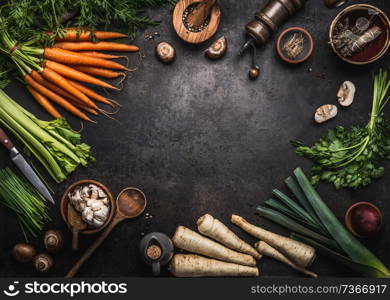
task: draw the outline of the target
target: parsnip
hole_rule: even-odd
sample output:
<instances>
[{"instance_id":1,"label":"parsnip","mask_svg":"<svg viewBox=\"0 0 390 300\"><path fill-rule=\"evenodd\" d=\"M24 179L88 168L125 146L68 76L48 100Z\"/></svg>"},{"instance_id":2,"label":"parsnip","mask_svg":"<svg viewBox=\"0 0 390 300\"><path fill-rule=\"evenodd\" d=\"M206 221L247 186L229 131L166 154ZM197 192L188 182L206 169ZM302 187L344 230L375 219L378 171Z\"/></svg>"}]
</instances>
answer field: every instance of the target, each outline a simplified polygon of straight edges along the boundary
<instances>
[{"instance_id":1,"label":"parsnip","mask_svg":"<svg viewBox=\"0 0 390 300\"><path fill-rule=\"evenodd\" d=\"M231 220L232 223L240 227L245 231L255 237L266 242L268 244L286 256L290 259L296 264L302 267L307 267L311 265L314 260L316 256L315 249L308 245L274 233L266 230L257 226L251 224L241 217L236 215L232 215Z\"/></svg>"},{"instance_id":2,"label":"parsnip","mask_svg":"<svg viewBox=\"0 0 390 300\"><path fill-rule=\"evenodd\" d=\"M287 257L280 252L263 241L260 241L255 244L255 249L260 253L266 256L272 257L273 258L288 265L293 268L305 274L315 278L319 276L318 275L304 268L297 265Z\"/></svg>"},{"instance_id":3,"label":"parsnip","mask_svg":"<svg viewBox=\"0 0 390 300\"><path fill-rule=\"evenodd\" d=\"M176 231L172 239L174 246L180 249L190 252L204 255L209 257L218 259L224 261L249 266L256 266L256 261L252 256L234 251L224 246L189 229L183 226L179 226Z\"/></svg>"},{"instance_id":4,"label":"parsnip","mask_svg":"<svg viewBox=\"0 0 390 300\"><path fill-rule=\"evenodd\" d=\"M221 276L225 277L232 276L251 277L255 277L259 276L259 271L257 267L244 266L237 264L225 262L213 259L206 258L198 255L190 254L175 254L170 263L169 269L172 274L176 277L216 277Z\"/></svg>"},{"instance_id":5,"label":"parsnip","mask_svg":"<svg viewBox=\"0 0 390 300\"><path fill-rule=\"evenodd\" d=\"M239 238L237 235L221 222L217 219L208 214L206 214L201 217L197 220L198 231L204 235L209 237L219 242L229 248L240 252L248 254L256 258L256 259L260 259L261 255L251 246Z\"/></svg>"}]
</instances>

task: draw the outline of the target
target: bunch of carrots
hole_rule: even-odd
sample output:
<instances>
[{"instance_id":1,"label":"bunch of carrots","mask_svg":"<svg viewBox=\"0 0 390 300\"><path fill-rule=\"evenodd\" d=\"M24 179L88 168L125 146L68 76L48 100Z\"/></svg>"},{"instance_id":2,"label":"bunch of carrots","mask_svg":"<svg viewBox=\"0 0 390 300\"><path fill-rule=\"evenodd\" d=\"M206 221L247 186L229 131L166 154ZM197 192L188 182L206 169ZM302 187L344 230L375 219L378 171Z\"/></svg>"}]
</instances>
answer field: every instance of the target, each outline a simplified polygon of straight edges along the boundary
<instances>
[{"instance_id":1,"label":"bunch of carrots","mask_svg":"<svg viewBox=\"0 0 390 300\"><path fill-rule=\"evenodd\" d=\"M52 47L44 48L39 48L32 46L33 42L29 42L21 44L11 39L9 35L5 32L0 35L1 50L8 49L7 54L13 61L21 73L29 91L38 103L54 118L63 118L53 104L54 103L83 120L94 122L87 114L97 115L101 113L108 115L106 111L98 107L95 101L114 107L118 104L99 94L82 83L112 90L119 90L118 88L99 78L107 79L122 78L121 83L126 76L127 67L113 60L128 57L108 54L99 51L107 51L136 52L140 50L137 46L105 41L109 39L115 39L128 37L124 34L115 32L81 30L76 28L67 28L63 36L55 39L55 43Z\"/></svg>"}]
</instances>

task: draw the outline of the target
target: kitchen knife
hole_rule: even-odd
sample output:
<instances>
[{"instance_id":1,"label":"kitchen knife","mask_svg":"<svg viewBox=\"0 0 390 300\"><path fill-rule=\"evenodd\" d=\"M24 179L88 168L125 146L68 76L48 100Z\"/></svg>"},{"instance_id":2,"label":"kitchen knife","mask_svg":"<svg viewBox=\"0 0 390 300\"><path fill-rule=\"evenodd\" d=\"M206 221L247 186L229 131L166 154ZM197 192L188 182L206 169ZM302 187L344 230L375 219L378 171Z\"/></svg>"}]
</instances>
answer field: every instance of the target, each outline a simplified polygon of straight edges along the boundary
<instances>
[{"instance_id":1,"label":"kitchen knife","mask_svg":"<svg viewBox=\"0 0 390 300\"><path fill-rule=\"evenodd\" d=\"M12 142L0 127L0 142L6 149L10 151L11 159L29 181L45 198L54 204L55 203L49 191L35 172L20 153L15 147Z\"/></svg>"}]
</instances>

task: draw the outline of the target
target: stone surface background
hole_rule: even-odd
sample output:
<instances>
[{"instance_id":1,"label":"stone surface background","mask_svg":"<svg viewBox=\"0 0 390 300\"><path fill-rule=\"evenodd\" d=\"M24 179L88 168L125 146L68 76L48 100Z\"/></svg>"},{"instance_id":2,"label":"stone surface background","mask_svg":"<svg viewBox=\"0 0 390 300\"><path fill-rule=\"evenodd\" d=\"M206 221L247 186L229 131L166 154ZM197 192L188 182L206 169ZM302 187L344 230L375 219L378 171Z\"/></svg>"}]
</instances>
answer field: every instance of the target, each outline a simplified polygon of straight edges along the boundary
<instances>
[{"instance_id":1,"label":"stone surface background","mask_svg":"<svg viewBox=\"0 0 390 300\"><path fill-rule=\"evenodd\" d=\"M327 39L329 25L340 9L327 9L320 0L310 1L305 9L287 22L281 29L291 26L302 26L312 33L315 43L313 55L307 62L297 66L289 66L279 59L275 50L275 37L257 53L262 75L257 81L248 81L247 74L250 59L249 54L240 59L236 54L244 39L244 26L266 0L222 0L222 18L219 30L214 38L225 35L229 43L229 51L221 61L208 61L202 53L209 43L193 46L184 43L176 35L171 24L171 14L169 8L155 10L150 13L162 24L140 33L135 43L141 47L145 56L137 70L129 75L122 92L111 96L124 106L116 116L120 123L101 117L96 125L86 124L83 133L84 141L93 146L97 162L86 169L79 169L65 182L55 187L57 202L68 184L80 179L92 178L106 184L115 196L127 186L139 187L146 193L148 200L147 212L154 217L147 221L144 216L119 225L78 274L83 277L151 276L151 271L142 262L138 254L138 244L144 232L161 231L171 236L179 224L195 229L196 219L207 212L227 223L232 213L241 215L253 222L287 236L287 231L255 215L255 207L270 197L272 188L283 187L283 181L298 166L302 166L308 173L311 163L295 154L289 143L290 139L300 139L308 143L314 142L326 129L339 125L347 126L366 123L371 105L372 89L372 73L382 67L388 67L389 54L370 66L358 67L345 64L331 52ZM348 206L358 201L370 201L379 207L388 221L390 216L389 191L390 165L386 162L386 176L364 189L355 191L345 190L336 191L331 185L320 184L319 193L341 220ZM38 276L31 267L19 265L12 260L10 253L14 244L24 240L15 217L4 208L0 207L0 277ZM321 104L337 102L335 96L340 83L345 80L356 82L357 90L355 103L349 109L341 109L336 119L320 126L311 121L313 112ZM50 209L53 220L46 228L61 228L66 234L65 250L54 256L56 261L54 271L45 276L62 276L97 236L81 236L80 251L75 253L70 250L70 233L61 218L58 204ZM386 264L390 266L390 223L387 222L379 237L365 242ZM322 276L356 276L356 274L321 256L315 262L312 269ZM16 80L7 90L11 96L41 118L48 118ZM259 264L263 276L295 277L301 274L271 259L264 258ZM169 41L177 47L177 58L172 65L163 65L154 56L154 47L158 41ZM371 3L390 13L389 1L352 1L358 3ZM11 164L5 150L0 149L0 167ZM161 35L154 40L144 40L144 34L157 32ZM66 115L76 130L80 125L78 120ZM245 240L255 242L249 236L231 226ZM43 252L42 239L31 240ZM132 64L137 64L138 55L130 55Z\"/></svg>"}]
</instances>

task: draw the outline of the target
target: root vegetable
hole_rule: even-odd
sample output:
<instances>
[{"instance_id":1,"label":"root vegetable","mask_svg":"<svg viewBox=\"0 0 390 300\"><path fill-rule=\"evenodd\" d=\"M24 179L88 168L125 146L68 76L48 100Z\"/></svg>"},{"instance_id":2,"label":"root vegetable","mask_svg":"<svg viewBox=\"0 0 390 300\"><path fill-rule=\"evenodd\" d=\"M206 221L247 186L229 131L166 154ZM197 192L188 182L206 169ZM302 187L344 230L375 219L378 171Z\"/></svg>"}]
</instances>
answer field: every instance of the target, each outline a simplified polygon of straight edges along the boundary
<instances>
[{"instance_id":1,"label":"root vegetable","mask_svg":"<svg viewBox=\"0 0 390 300\"><path fill-rule=\"evenodd\" d=\"M252 256L234 251L228 248L189 229L183 226L179 226L176 231L172 239L175 246L180 249L185 250L189 252L200 254L225 261L249 266L256 266L256 261Z\"/></svg>"},{"instance_id":2,"label":"root vegetable","mask_svg":"<svg viewBox=\"0 0 390 300\"><path fill-rule=\"evenodd\" d=\"M318 276L317 274L310 271L304 268L299 266L292 261L287 257L280 252L263 241L260 241L255 244L255 249L260 253L266 256L272 257L273 258L288 265L289 266L303 273L312 277L317 278Z\"/></svg>"},{"instance_id":3,"label":"root vegetable","mask_svg":"<svg viewBox=\"0 0 390 300\"><path fill-rule=\"evenodd\" d=\"M54 118L57 119L62 118L62 116L57 110L50 102L47 98L29 86L27 86L27 88L30 93L39 104Z\"/></svg>"},{"instance_id":4,"label":"root vegetable","mask_svg":"<svg viewBox=\"0 0 390 300\"><path fill-rule=\"evenodd\" d=\"M106 42L102 41L100 42L60 42L53 45L53 48L60 48L65 50L74 51L82 51L86 50L91 51L91 50L98 51L111 51L138 52L140 48L134 45L130 45L112 42Z\"/></svg>"},{"instance_id":5,"label":"root vegetable","mask_svg":"<svg viewBox=\"0 0 390 300\"><path fill-rule=\"evenodd\" d=\"M113 61L95 57L84 55L81 53L69 51L63 49L55 48L45 48L44 52L44 56L46 60L55 61L67 65L81 65L98 67L110 69L116 69L126 71L130 70L128 68L118 63Z\"/></svg>"},{"instance_id":6,"label":"root vegetable","mask_svg":"<svg viewBox=\"0 0 390 300\"><path fill-rule=\"evenodd\" d=\"M30 75L26 75L24 78L25 82L42 95L46 97L52 101L56 103L76 116L83 120L92 122L92 120L82 112L74 106L71 104L65 99L59 95L53 92L37 82Z\"/></svg>"},{"instance_id":7,"label":"root vegetable","mask_svg":"<svg viewBox=\"0 0 390 300\"><path fill-rule=\"evenodd\" d=\"M121 56L108 54L100 52L94 51L83 51L78 53L80 53L80 54L93 57L107 59L117 59L121 58L126 60L127 61L128 61L128 57L126 56Z\"/></svg>"},{"instance_id":8,"label":"root vegetable","mask_svg":"<svg viewBox=\"0 0 390 300\"><path fill-rule=\"evenodd\" d=\"M231 220L232 223L238 226L251 235L259 239L264 241L271 246L285 255L295 263L300 266L307 267L311 265L314 260L316 256L315 249L312 247L302 243L280 235L271 232L257 226L253 225L249 223L243 218L236 215L232 215Z\"/></svg>"},{"instance_id":9,"label":"root vegetable","mask_svg":"<svg viewBox=\"0 0 390 300\"><path fill-rule=\"evenodd\" d=\"M73 86L71 84L68 80L61 75L54 71L49 68L45 67L41 73L43 77L50 81L70 94L87 105L91 107L96 109L97 107L86 95Z\"/></svg>"},{"instance_id":10,"label":"root vegetable","mask_svg":"<svg viewBox=\"0 0 390 300\"><path fill-rule=\"evenodd\" d=\"M74 87L78 89L92 99L102 103L107 104L113 107L114 105L110 100L104 97L92 90L81 84L69 79L69 81Z\"/></svg>"},{"instance_id":11,"label":"root vegetable","mask_svg":"<svg viewBox=\"0 0 390 300\"><path fill-rule=\"evenodd\" d=\"M65 65L52 61L46 60L45 63L46 67L47 67L58 73L66 78L79 81L95 85L105 88L117 90L119 89L101 80L84 73L83 73Z\"/></svg>"},{"instance_id":12,"label":"root vegetable","mask_svg":"<svg viewBox=\"0 0 390 300\"><path fill-rule=\"evenodd\" d=\"M79 30L76 28L67 28L64 36L62 37L56 38L56 42L63 41L69 42L82 41L91 41L95 38L99 40L113 39L124 38L129 37L125 34L116 32L98 31L92 31L84 29Z\"/></svg>"},{"instance_id":13,"label":"root vegetable","mask_svg":"<svg viewBox=\"0 0 390 300\"><path fill-rule=\"evenodd\" d=\"M96 67L88 66L76 65L72 65L72 69L73 68L81 72L92 75L110 79L116 78L122 76L124 81L124 78L126 78L126 74L123 72L118 72L107 69Z\"/></svg>"},{"instance_id":14,"label":"root vegetable","mask_svg":"<svg viewBox=\"0 0 390 300\"><path fill-rule=\"evenodd\" d=\"M209 237L219 242L229 248L240 252L248 254L256 258L256 259L260 259L261 255L251 246L244 241L240 239L237 235L221 222L210 215L206 214L198 219L197 223L198 227L198 231L204 235Z\"/></svg>"},{"instance_id":15,"label":"root vegetable","mask_svg":"<svg viewBox=\"0 0 390 300\"><path fill-rule=\"evenodd\" d=\"M230 276L253 277L259 277L259 271L257 267L253 267L238 265L240 264L229 263L213 259L206 258L201 256L190 254L176 254L173 258L170 264L169 269L175 277L216 277L221 276L226 277Z\"/></svg>"}]
</instances>

